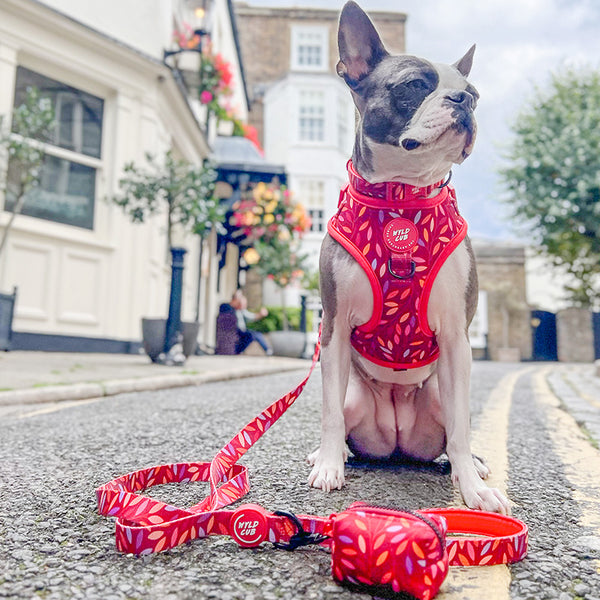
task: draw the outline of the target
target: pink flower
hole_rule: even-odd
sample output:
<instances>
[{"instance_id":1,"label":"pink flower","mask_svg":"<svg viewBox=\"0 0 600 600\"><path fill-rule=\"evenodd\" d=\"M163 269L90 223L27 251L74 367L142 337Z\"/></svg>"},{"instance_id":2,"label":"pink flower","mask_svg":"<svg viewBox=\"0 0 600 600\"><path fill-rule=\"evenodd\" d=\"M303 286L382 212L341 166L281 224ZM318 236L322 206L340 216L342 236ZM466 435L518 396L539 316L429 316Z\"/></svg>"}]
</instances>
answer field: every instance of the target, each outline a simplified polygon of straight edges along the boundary
<instances>
[{"instance_id":1,"label":"pink flower","mask_svg":"<svg viewBox=\"0 0 600 600\"><path fill-rule=\"evenodd\" d=\"M200 98L200 102L203 104L209 104L213 99L213 94L206 90L201 93Z\"/></svg>"}]
</instances>

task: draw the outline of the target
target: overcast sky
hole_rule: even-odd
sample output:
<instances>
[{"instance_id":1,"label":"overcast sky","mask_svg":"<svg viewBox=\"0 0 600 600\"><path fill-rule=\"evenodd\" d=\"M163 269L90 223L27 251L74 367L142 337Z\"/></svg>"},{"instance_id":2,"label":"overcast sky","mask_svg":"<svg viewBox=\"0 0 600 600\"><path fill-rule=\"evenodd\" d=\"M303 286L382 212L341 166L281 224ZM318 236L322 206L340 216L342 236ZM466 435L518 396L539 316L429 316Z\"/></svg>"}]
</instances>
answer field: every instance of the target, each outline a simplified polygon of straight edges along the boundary
<instances>
[{"instance_id":1,"label":"overcast sky","mask_svg":"<svg viewBox=\"0 0 600 600\"><path fill-rule=\"evenodd\" d=\"M543 87L548 83L549 73L570 66L590 66L595 68L600 65L600 0L357 0L365 10L391 10L407 13L407 52L438 62L455 62L474 42L478 45L470 81L480 90L481 98L477 112L479 127L478 139L473 155L462 165L455 167L453 180L457 189L459 205L470 226L470 234L475 237L514 238L510 224L501 218L502 208L496 199L503 193L496 174L510 138L509 126L522 106L532 97L535 85ZM247 0L250 4L268 6L309 6L338 9L344 4L342 0Z\"/></svg>"}]
</instances>

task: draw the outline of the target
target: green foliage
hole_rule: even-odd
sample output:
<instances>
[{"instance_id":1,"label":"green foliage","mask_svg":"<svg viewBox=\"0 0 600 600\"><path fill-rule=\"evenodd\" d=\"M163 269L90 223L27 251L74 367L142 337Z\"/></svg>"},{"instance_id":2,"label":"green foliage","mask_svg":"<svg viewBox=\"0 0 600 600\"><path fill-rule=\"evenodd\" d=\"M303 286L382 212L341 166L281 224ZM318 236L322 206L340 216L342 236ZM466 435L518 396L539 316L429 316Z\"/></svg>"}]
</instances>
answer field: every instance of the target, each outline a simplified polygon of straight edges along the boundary
<instances>
[{"instance_id":1,"label":"green foliage","mask_svg":"<svg viewBox=\"0 0 600 600\"><path fill-rule=\"evenodd\" d=\"M216 173L211 167L197 167L184 160L175 159L171 151L167 151L163 160L159 162L152 154L146 154L147 163L143 168L132 162L125 164L123 177L119 182L120 193L112 198L113 202L122 207L134 223L141 223L161 209L166 209L168 244L171 245L173 227L177 224L202 236L214 227L221 231L225 210L214 196Z\"/></svg>"},{"instance_id":2,"label":"green foliage","mask_svg":"<svg viewBox=\"0 0 600 600\"><path fill-rule=\"evenodd\" d=\"M37 88L32 87L27 89L25 102L13 110L13 115L11 131L7 130L7 124L4 117L0 115L0 148L2 152L3 192L13 200L11 219L5 228L0 246L0 254L5 246L7 237L16 215L20 213L27 193L39 185L41 178L45 152L43 143L49 141L56 126L54 111L50 99L42 96ZM9 181L7 168L9 163L12 176Z\"/></svg>"},{"instance_id":3,"label":"green foliage","mask_svg":"<svg viewBox=\"0 0 600 600\"><path fill-rule=\"evenodd\" d=\"M513 126L514 140L508 154L510 164L499 172L509 193L506 200L521 233L533 232L533 242L541 253L551 258L553 264L574 277L576 283L567 290L574 304L582 306L598 306L600 298L600 73L595 71L570 70L553 76L548 92L537 91L532 103L521 112Z\"/></svg>"},{"instance_id":4,"label":"green foliage","mask_svg":"<svg viewBox=\"0 0 600 600\"><path fill-rule=\"evenodd\" d=\"M293 239L287 240L283 240L276 238L268 242L257 241L253 244L260 257L259 261L254 268L264 277L270 279L279 287L283 289L294 280L303 275L303 271L307 256L299 252L299 241Z\"/></svg>"},{"instance_id":5,"label":"green foliage","mask_svg":"<svg viewBox=\"0 0 600 600\"><path fill-rule=\"evenodd\" d=\"M13 111L13 115L11 132L6 131L4 119L0 118L1 127L0 142L9 160L17 165L19 174L19 184L21 189L15 190L15 194L26 191L39 184L40 174L44 156L43 146L38 142L46 142L50 140L55 124L55 117L50 98L43 98L37 88L27 88L26 101Z\"/></svg>"},{"instance_id":6,"label":"green foliage","mask_svg":"<svg viewBox=\"0 0 600 600\"><path fill-rule=\"evenodd\" d=\"M265 317L257 321L248 323L247 328L265 333L284 330L285 324L283 313L283 307L279 306L271 306L267 307L269 314ZM300 325L301 309L297 307L286 307L285 310L289 330L300 331ZM309 310L307 313L307 327L310 331L312 319L312 314Z\"/></svg>"}]
</instances>

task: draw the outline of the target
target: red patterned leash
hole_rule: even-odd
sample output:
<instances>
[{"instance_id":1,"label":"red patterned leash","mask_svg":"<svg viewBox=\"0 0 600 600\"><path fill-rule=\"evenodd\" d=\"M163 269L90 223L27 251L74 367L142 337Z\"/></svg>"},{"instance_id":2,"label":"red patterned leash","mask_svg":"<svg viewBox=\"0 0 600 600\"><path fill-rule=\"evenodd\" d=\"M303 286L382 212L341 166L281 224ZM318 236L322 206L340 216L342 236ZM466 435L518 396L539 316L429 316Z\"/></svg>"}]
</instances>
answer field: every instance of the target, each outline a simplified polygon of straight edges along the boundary
<instances>
[{"instance_id":1,"label":"red patterned leash","mask_svg":"<svg viewBox=\"0 0 600 600\"><path fill-rule=\"evenodd\" d=\"M222 509L242 498L249 490L248 469L236 463L287 410L301 394L318 361L320 350L319 338L308 375L296 388L272 404L249 423L222 448L211 462L185 463L158 466L139 470L120 477L96 489L99 514L116 517L116 548L125 553L144 554L166 550L188 541L214 535L230 535L243 547L254 547L267 540L282 548L293 549L301 545L326 542L331 536L336 515L321 517L280 512L269 512L257 505L247 504L234 511ZM419 514L445 517L450 535L445 544L450 565L488 565L516 562L526 556L528 530L525 524L514 518L486 512L450 508L422 510ZM140 494L155 485L201 481L210 482L210 494L199 503L186 510Z\"/></svg>"},{"instance_id":2,"label":"red patterned leash","mask_svg":"<svg viewBox=\"0 0 600 600\"><path fill-rule=\"evenodd\" d=\"M187 541L216 534L231 535L241 546L252 547L266 540L276 543L298 545L301 539L308 543L311 534L324 534L330 529L329 520L325 518L269 513L258 505L244 505L235 512L220 510L245 496L250 491L247 468L236 463L287 410L301 394L319 359L321 342L319 337L308 374L297 387L272 404L251 421L224 446L210 462L172 464L138 470L118 478L98 488L96 492L100 514L117 517L116 528L117 549L126 553L145 554L169 549ZM152 486L170 483L202 482L210 482L210 494L199 503L187 509L176 507L139 494Z\"/></svg>"}]
</instances>

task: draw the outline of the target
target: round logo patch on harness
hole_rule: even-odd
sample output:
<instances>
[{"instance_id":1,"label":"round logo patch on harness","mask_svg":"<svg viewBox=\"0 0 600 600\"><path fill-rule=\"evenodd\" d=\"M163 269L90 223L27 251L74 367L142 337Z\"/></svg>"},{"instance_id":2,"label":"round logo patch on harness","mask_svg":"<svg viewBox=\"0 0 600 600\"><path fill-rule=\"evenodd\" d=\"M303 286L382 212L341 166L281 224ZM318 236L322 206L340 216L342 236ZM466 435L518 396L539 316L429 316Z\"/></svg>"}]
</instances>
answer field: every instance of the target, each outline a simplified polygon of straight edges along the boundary
<instances>
[{"instance_id":1,"label":"round logo patch on harness","mask_svg":"<svg viewBox=\"0 0 600 600\"><path fill-rule=\"evenodd\" d=\"M410 251L417 245L418 239L418 229L412 221L402 218L395 218L385 226L383 234L384 242L389 249L395 252L406 252Z\"/></svg>"}]
</instances>

